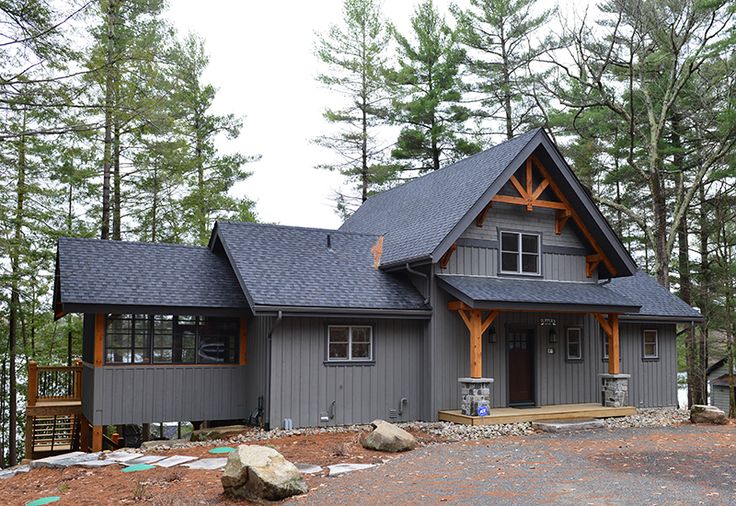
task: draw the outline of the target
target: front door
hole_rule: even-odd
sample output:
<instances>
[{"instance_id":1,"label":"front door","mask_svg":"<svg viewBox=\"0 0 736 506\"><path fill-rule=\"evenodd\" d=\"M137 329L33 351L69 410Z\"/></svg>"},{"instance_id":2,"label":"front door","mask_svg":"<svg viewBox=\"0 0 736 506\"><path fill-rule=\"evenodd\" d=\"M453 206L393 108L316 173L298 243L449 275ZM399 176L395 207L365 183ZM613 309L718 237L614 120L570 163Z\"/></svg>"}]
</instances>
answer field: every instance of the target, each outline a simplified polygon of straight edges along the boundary
<instances>
[{"instance_id":1,"label":"front door","mask_svg":"<svg viewBox=\"0 0 736 506\"><path fill-rule=\"evenodd\" d=\"M506 333L506 338L508 357L508 364L509 406L535 405L534 392L534 329L509 329Z\"/></svg>"}]
</instances>

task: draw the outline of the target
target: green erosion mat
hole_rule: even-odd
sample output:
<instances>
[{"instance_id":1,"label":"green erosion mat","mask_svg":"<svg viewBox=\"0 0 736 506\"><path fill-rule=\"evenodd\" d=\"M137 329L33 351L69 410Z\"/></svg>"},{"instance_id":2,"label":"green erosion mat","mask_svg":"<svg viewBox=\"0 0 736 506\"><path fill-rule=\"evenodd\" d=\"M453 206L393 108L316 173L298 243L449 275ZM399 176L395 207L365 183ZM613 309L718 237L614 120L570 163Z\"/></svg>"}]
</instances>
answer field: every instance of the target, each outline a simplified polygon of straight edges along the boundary
<instances>
[{"instance_id":1,"label":"green erosion mat","mask_svg":"<svg viewBox=\"0 0 736 506\"><path fill-rule=\"evenodd\" d=\"M234 449L236 448L228 447L217 447L212 449L207 453L214 454L223 454L230 453L236 450Z\"/></svg>"},{"instance_id":2,"label":"green erosion mat","mask_svg":"<svg viewBox=\"0 0 736 506\"><path fill-rule=\"evenodd\" d=\"M40 506L56 502L60 500L60 496L51 496L47 497L41 498L26 503L26 506Z\"/></svg>"},{"instance_id":3,"label":"green erosion mat","mask_svg":"<svg viewBox=\"0 0 736 506\"><path fill-rule=\"evenodd\" d=\"M149 464L135 464L126 467L122 469L122 472L132 472L143 471L148 470L154 468L154 466Z\"/></svg>"}]
</instances>

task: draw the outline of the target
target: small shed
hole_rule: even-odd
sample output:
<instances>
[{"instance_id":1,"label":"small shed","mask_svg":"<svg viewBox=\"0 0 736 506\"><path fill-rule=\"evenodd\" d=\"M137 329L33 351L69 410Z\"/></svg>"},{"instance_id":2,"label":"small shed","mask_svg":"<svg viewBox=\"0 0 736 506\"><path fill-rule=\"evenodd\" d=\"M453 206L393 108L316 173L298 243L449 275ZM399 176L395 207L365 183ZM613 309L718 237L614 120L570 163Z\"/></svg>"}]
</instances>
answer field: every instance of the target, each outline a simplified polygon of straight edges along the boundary
<instances>
[{"instance_id":1,"label":"small shed","mask_svg":"<svg viewBox=\"0 0 736 506\"><path fill-rule=\"evenodd\" d=\"M708 383L710 387L710 404L717 407L722 410L727 414L729 413L729 386L732 384L736 385L736 376L729 376L727 356L715 363L707 369L706 373Z\"/></svg>"}]
</instances>

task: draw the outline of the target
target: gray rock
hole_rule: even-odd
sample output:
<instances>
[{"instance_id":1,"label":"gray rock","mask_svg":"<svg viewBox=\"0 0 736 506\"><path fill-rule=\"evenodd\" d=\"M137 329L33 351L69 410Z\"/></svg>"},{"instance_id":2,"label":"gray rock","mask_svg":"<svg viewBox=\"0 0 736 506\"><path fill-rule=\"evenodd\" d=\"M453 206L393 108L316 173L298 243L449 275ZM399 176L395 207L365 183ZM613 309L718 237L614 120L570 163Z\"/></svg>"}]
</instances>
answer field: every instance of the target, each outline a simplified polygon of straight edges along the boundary
<instances>
[{"instance_id":1,"label":"gray rock","mask_svg":"<svg viewBox=\"0 0 736 506\"><path fill-rule=\"evenodd\" d=\"M560 432L583 430L596 429L605 427L605 422L600 419L583 419L581 420L552 420L538 421L531 423L534 428L542 431L555 433Z\"/></svg>"},{"instance_id":2,"label":"gray rock","mask_svg":"<svg viewBox=\"0 0 736 506\"><path fill-rule=\"evenodd\" d=\"M230 425L232 426L215 427L196 430L191 433L191 441L197 442L200 441L207 441L218 440L239 435L244 432L249 430L249 427L242 425Z\"/></svg>"},{"instance_id":3,"label":"gray rock","mask_svg":"<svg viewBox=\"0 0 736 506\"><path fill-rule=\"evenodd\" d=\"M7 468L0 470L0 479L5 479L10 478L14 476L19 473L25 473L30 471L30 465L20 465L19 466L15 466L11 468Z\"/></svg>"},{"instance_id":4,"label":"gray rock","mask_svg":"<svg viewBox=\"0 0 736 506\"><path fill-rule=\"evenodd\" d=\"M225 467L227 462L227 458L203 458L205 459L200 459L193 462L183 464L183 467L186 467L190 469L213 470L219 469Z\"/></svg>"},{"instance_id":5,"label":"gray rock","mask_svg":"<svg viewBox=\"0 0 736 506\"><path fill-rule=\"evenodd\" d=\"M31 461L29 466L33 469L42 467L53 468L65 468L76 465L81 465L87 462L96 461L100 459L100 453L87 453L79 451L64 454Z\"/></svg>"},{"instance_id":6,"label":"gray rock","mask_svg":"<svg viewBox=\"0 0 736 506\"><path fill-rule=\"evenodd\" d=\"M295 495L307 493L308 488L301 474L294 464L288 461L277 451L269 447L250 445L240 445L235 451L230 453L221 480L226 495L255 501L264 500L280 500Z\"/></svg>"},{"instance_id":7,"label":"gray rock","mask_svg":"<svg viewBox=\"0 0 736 506\"><path fill-rule=\"evenodd\" d=\"M189 438L184 438L180 439L162 440L149 441L143 442L140 447L140 451L147 451L153 449L163 449L185 447L189 442Z\"/></svg>"},{"instance_id":8,"label":"gray rock","mask_svg":"<svg viewBox=\"0 0 736 506\"><path fill-rule=\"evenodd\" d=\"M693 405L690 410L690 421L693 423L726 424L727 422L727 418L724 412L715 406L707 405Z\"/></svg>"},{"instance_id":9,"label":"gray rock","mask_svg":"<svg viewBox=\"0 0 736 506\"><path fill-rule=\"evenodd\" d=\"M413 435L402 429L390 423L380 420L376 420L371 424L375 429L361 440L363 447L374 450L390 452L400 452L414 449L416 446L416 440Z\"/></svg>"},{"instance_id":10,"label":"gray rock","mask_svg":"<svg viewBox=\"0 0 736 506\"><path fill-rule=\"evenodd\" d=\"M178 465L197 460L197 457L187 456L180 456L174 455L158 461L152 463L153 465L166 468L174 467Z\"/></svg>"}]
</instances>

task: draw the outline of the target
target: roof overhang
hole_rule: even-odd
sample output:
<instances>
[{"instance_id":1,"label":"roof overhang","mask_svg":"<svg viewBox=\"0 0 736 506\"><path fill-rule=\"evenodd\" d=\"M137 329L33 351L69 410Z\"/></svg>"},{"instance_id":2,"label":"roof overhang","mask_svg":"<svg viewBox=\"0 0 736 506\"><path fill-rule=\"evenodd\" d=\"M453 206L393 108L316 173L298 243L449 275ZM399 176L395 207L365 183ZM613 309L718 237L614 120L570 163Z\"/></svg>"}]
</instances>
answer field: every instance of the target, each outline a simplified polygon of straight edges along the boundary
<instances>
[{"instance_id":1,"label":"roof overhang","mask_svg":"<svg viewBox=\"0 0 736 506\"><path fill-rule=\"evenodd\" d=\"M445 276L437 276L441 288L471 308L475 309L579 313L635 313L639 311L639 306L595 283L571 283L537 280L533 281L514 279L486 278L470 276ZM561 285L566 285L575 293L563 298L557 297ZM517 290L519 283L531 285L532 290ZM510 290L498 290L505 287Z\"/></svg>"},{"instance_id":2,"label":"roof overhang","mask_svg":"<svg viewBox=\"0 0 736 506\"><path fill-rule=\"evenodd\" d=\"M391 318L414 319L430 319L433 311L429 309L419 310L380 308L350 308L328 307L283 306L257 305L255 307L256 315L270 316L280 314L283 316L304 316L327 317L335 316L342 317L369 318Z\"/></svg>"},{"instance_id":3,"label":"roof overhang","mask_svg":"<svg viewBox=\"0 0 736 506\"><path fill-rule=\"evenodd\" d=\"M71 302L69 303L61 303L60 308L62 313L61 316L68 313L109 314L164 314L187 315L212 316L242 316L250 311L248 307L234 308L202 307L186 306L150 305L126 304L100 304L78 303Z\"/></svg>"}]
</instances>

